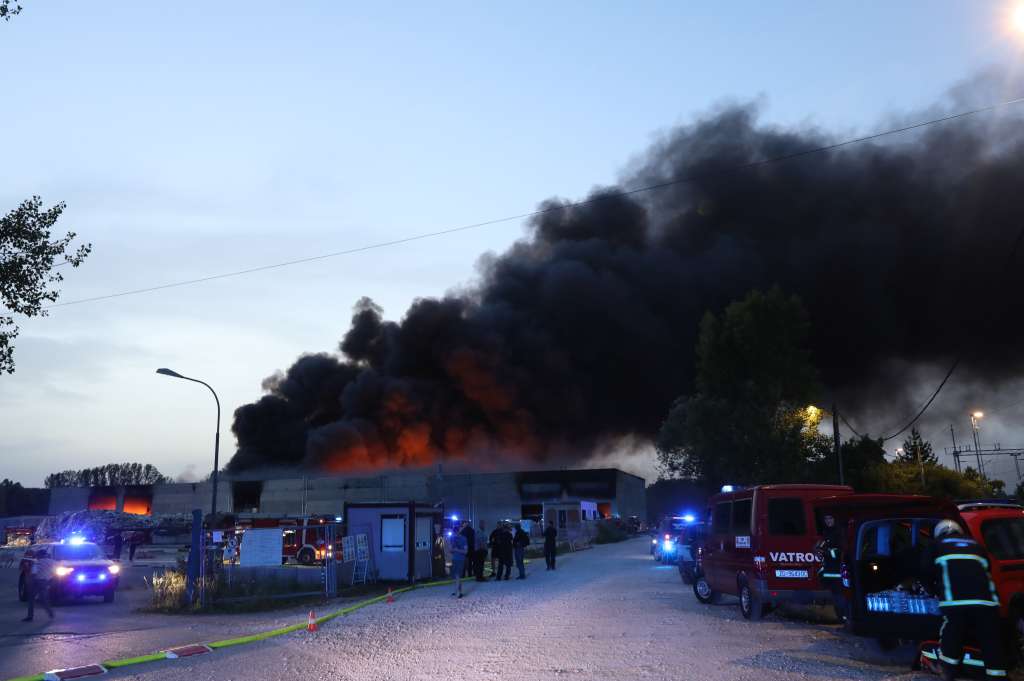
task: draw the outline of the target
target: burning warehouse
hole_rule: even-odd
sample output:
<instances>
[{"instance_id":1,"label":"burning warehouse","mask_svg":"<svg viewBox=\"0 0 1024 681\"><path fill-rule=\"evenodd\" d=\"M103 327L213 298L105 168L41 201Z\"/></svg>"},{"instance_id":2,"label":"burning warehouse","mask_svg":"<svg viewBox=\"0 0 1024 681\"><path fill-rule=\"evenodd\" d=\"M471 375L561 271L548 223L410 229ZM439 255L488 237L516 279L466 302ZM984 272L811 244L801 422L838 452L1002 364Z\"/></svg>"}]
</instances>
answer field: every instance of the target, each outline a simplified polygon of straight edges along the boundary
<instances>
[{"instance_id":1,"label":"burning warehouse","mask_svg":"<svg viewBox=\"0 0 1024 681\"><path fill-rule=\"evenodd\" d=\"M434 472L398 471L363 477L321 474L305 477L271 477L237 476L222 480L218 493L218 508L231 510L238 516L266 517L324 515L341 515L345 502L415 502L443 506L446 513L491 524L500 519L540 517L544 504L579 501L594 502L599 515L605 517L643 516L645 511L644 479L615 469L584 469L493 473L468 473L438 475ZM155 515L182 514L197 508L210 511L212 489L208 483L173 483L152 486L144 490L130 489L59 488L51 491L50 515L95 508L95 499L113 500L113 510L142 511L144 498L146 511Z\"/></svg>"}]
</instances>

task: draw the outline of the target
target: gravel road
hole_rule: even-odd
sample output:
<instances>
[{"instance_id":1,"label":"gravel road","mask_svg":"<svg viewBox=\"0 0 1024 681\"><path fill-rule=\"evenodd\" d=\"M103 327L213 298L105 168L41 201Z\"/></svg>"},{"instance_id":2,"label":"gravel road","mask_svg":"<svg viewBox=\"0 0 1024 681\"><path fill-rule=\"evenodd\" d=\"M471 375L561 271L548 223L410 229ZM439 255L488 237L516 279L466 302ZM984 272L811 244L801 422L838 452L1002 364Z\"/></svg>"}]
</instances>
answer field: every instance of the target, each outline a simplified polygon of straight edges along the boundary
<instances>
[{"instance_id":1,"label":"gravel road","mask_svg":"<svg viewBox=\"0 0 1024 681\"><path fill-rule=\"evenodd\" d=\"M754 625L742 619L734 603L702 606L680 582L676 568L655 564L647 554L646 540L635 540L567 556L552 574L537 560L527 580L469 585L467 598L456 600L444 586L402 594L395 604L372 606L328 623L317 634L300 633L185 660L161 662L113 672L109 677L169 681L313 679L450 679L454 681L580 679L689 679L734 680L883 679L934 681L936 677L906 671L907 650L887 657L872 642L847 636L835 626L788 621L773 615Z\"/></svg>"}]
</instances>

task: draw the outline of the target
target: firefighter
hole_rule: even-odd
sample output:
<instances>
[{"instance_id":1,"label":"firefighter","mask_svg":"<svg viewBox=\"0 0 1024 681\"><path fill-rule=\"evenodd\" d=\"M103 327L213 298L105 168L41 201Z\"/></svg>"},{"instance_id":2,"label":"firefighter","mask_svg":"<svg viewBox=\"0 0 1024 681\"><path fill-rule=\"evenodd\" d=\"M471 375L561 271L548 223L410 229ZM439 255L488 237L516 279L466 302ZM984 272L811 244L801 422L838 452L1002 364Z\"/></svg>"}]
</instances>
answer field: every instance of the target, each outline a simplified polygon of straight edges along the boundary
<instances>
[{"instance_id":1,"label":"firefighter","mask_svg":"<svg viewBox=\"0 0 1024 681\"><path fill-rule=\"evenodd\" d=\"M939 657L942 663L943 678L947 681L953 680L963 659L964 638L969 632L980 643L987 678L1004 678L1007 674L999 623L999 599L991 577L988 558L983 548L967 536L959 524L951 520L943 520L936 525L933 535L934 542L929 556L940 599L939 607L944 619L940 635L940 648Z\"/></svg>"},{"instance_id":2,"label":"firefighter","mask_svg":"<svg viewBox=\"0 0 1024 681\"><path fill-rule=\"evenodd\" d=\"M845 621L846 615L846 603L843 590L841 570L842 556L841 548L842 544L842 534L836 525L835 518L830 514L826 514L823 518L825 528L823 538L819 544L822 558L822 565L818 572L821 583L831 591L836 615L841 621Z\"/></svg>"}]
</instances>

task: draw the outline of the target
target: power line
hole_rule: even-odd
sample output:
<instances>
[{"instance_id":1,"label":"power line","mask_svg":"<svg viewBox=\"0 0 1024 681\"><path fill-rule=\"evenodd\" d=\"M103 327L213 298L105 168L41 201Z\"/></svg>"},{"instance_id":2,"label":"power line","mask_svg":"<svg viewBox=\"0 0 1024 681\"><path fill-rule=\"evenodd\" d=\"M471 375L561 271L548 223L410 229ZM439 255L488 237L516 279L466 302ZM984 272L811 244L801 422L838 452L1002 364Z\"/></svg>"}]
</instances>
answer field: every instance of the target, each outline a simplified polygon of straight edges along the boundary
<instances>
[{"instance_id":1,"label":"power line","mask_svg":"<svg viewBox=\"0 0 1024 681\"><path fill-rule=\"evenodd\" d=\"M840 419L847 428L856 436L863 439L865 436L858 432L847 420L841 411L839 411L838 415Z\"/></svg>"},{"instance_id":2,"label":"power line","mask_svg":"<svg viewBox=\"0 0 1024 681\"><path fill-rule=\"evenodd\" d=\"M900 435L916 423L927 410L936 398L961 361L961 356L958 356L954 361L946 374L927 402L923 405L919 412L902 428L893 434L882 438L883 441L888 441Z\"/></svg>"},{"instance_id":3,"label":"power line","mask_svg":"<svg viewBox=\"0 0 1024 681\"><path fill-rule=\"evenodd\" d=\"M954 360L948 371L931 396L916 415L902 428L893 434L882 438L882 442L890 440L898 436L914 425L920 419L937 397L959 364L963 355L962 350ZM1001 270L999 274L1000 279L1005 277L1010 270L1024 236L1024 226L1019 230Z\"/></svg>"},{"instance_id":4,"label":"power line","mask_svg":"<svg viewBox=\"0 0 1024 681\"><path fill-rule=\"evenodd\" d=\"M358 247L255 267L174 282L51 304L42 309L47 309L88 303L203 283L368 251L507 222L532 218L559 210L584 206L608 199L625 197L691 182L708 174L707 173L676 178L672 180L631 189L604 193L596 197L558 205L510 216ZM982 107L834 143L746 163L718 171L717 174L726 174L799 158L877 139L991 111L1004 107L1024 102L1024 96Z\"/></svg>"}]
</instances>

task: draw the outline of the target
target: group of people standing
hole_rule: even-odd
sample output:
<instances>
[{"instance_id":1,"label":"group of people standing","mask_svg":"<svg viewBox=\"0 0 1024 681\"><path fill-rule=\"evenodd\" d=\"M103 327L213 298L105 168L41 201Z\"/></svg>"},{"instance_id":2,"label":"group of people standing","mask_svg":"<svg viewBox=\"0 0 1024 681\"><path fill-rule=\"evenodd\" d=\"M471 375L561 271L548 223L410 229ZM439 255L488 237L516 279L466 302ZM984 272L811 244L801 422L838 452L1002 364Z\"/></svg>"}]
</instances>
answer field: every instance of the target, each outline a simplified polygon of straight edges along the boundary
<instances>
[{"instance_id":1,"label":"group of people standing","mask_svg":"<svg viewBox=\"0 0 1024 681\"><path fill-rule=\"evenodd\" d=\"M489 581L483 574L490 548L491 580L510 580L514 560L518 573L517 579L526 579L525 552L530 543L530 537L520 523L499 522L493 531L487 536L484 520L479 522L478 528L474 528L469 521L463 521L457 534L453 535L450 542L452 561L451 575L456 581L456 591L452 593L462 599L462 578L474 578L479 582ZM550 521L544 533L545 541L545 555L548 570L555 569L556 538L557 532Z\"/></svg>"}]
</instances>

